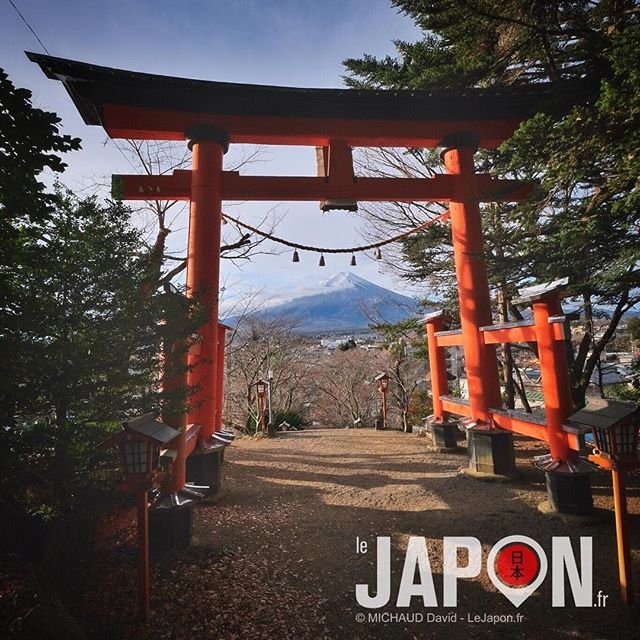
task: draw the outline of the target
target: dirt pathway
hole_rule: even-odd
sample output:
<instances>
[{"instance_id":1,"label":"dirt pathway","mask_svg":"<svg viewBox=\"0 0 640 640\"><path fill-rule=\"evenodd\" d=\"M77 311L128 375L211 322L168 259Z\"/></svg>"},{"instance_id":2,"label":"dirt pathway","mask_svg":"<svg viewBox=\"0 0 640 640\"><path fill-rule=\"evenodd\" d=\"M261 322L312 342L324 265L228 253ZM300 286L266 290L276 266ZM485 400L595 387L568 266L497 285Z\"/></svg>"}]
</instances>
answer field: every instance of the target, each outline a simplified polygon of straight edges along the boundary
<instances>
[{"instance_id":1,"label":"dirt pathway","mask_svg":"<svg viewBox=\"0 0 640 640\"><path fill-rule=\"evenodd\" d=\"M638 629L637 610L620 606L617 595L617 575L612 521L580 526L540 514L535 506L545 498L543 475L519 459L523 475L518 481L504 484L481 482L457 474L457 468L466 464L466 456L431 453L428 440L396 432L377 432L369 430L318 430L283 435L275 440L240 440L227 450L223 474L224 488L213 504L199 506L194 521L195 549L178 558L167 576L186 570L200 574L183 604L199 598L203 604L201 618L185 613L194 638L483 638L490 637L539 638L631 638ZM575 546L580 536L592 536L594 549L593 590L610 594L607 608L576 608L569 594L567 608L551 608L551 576L518 610L497 591L483 570L480 577L459 581L457 609L442 607L442 536L475 536L481 540L485 557L490 547L503 536L525 533L539 542L550 557L552 536L571 536ZM369 613L355 602L355 583L375 584L375 536L392 536L392 603L378 612L422 614L422 621L357 621L356 614ZM417 596L407 610L394 607L406 546L409 536L426 536L439 606L425 609ZM630 488L634 553L638 571L640 493L637 482ZM596 506L611 510L611 492L606 473L593 477ZM523 613L522 622L500 623L468 622L468 615L510 615ZM517 442L519 458L529 458L539 445L523 439ZM429 620L427 613L443 615L457 613L456 621ZM356 554L356 537L369 543L367 554ZM174 625L172 633L152 637L183 637ZM164 598L165 590L157 589L156 602Z\"/></svg>"}]
</instances>

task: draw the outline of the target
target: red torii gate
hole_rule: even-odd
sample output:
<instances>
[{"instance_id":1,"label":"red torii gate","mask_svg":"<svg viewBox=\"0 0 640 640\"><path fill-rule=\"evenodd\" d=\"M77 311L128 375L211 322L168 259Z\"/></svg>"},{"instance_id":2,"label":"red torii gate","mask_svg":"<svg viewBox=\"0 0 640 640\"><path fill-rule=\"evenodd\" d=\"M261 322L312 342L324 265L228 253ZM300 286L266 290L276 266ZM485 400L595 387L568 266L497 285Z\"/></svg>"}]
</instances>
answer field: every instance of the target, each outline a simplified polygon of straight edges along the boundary
<instances>
[{"instance_id":1,"label":"red torii gate","mask_svg":"<svg viewBox=\"0 0 640 640\"><path fill-rule=\"evenodd\" d=\"M112 138L188 140L192 155L192 169L165 176L114 176L114 188L124 200L187 200L191 202L187 266L188 293L202 292L211 318L201 330L201 353L189 356L190 364L213 363L192 368L188 384L200 386L193 400L197 405L188 418L201 426L200 445L205 452L221 422L220 406L222 378L218 302L222 200L333 201L437 201L449 203L461 316L461 331L446 334L439 332L441 317L427 320L435 415L442 422L449 412L471 418L477 430L518 432L550 442L552 456L564 462L575 459L576 439L561 429L570 409L566 364L561 363L559 324L548 324L560 311L556 299L534 303L535 326L493 327L481 227L480 202L516 202L528 197L529 187L518 182L475 173L473 157L477 147L494 148L510 137L519 124L538 111L566 108L548 85L509 89L483 89L434 94L428 92L337 89L304 89L190 80L107 68L28 52L50 79L61 80L87 125L101 125ZM539 343L548 423L536 424L502 411L495 344L534 339ZM325 169L318 177L247 176L223 170L223 157L230 143L313 146L323 148ZM355 177L350 151L357 146L444 147L445 174L424 179ZM468 406L447 396L442 347L463 344L469 387ZM575 87L570 87L565 97L577 99ZM195 481L207 480L205 472Z\"/></svg>"}]
</instances>

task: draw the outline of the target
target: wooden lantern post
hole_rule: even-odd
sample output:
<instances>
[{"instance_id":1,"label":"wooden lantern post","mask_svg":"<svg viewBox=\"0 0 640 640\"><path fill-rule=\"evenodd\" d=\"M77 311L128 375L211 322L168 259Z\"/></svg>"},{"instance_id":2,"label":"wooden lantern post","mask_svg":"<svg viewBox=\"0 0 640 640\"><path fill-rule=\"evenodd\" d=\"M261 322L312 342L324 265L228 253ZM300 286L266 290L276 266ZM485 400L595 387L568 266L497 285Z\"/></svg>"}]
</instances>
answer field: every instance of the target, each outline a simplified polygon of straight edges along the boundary
<instances>
[{"instance_id":1,"label":"wooden lantern post","mask_svg":"<svg viewBox=\"0 0 640 640\"><path fill-rule=\"evenodd\" d=\"M138 608L140 619L146 625L149 619L150 597L149 543L149 531L148 510L149 500L148 491L141 491L136 494L137 518L137 535L138 557Z\"/></svg>"},{"instance_id":2,"label":"wooden lantern post","mask_svg":"<svg viewBox=\"0 0 640 640\"><path fill-rule=\"evenodd\" d=\"M386 431L387 425L387 394L389 390L389 385L390 377L385 373L381 373L376 376L374 380L378 382L379 386L379 390L381 394L382 404L382 429Z\"/></svg>"},{"instance_id":3,"label":"wooden lantern post","mask_svg":"<svg viewBox=\"0 0 640 640\"><path fill-rule=\"evenodd\" d=\"M625 482L626 473L638 467L638 430L640 426L640 407L634 404L618 402L602 399L592 399L587 406L570 417L571 421L589 428L592 433L594 450L589 460L601 467L611 471L612 477L620 589L623 602L628 605L633 604L634 596L632 583L629 529Z\"/></svg>"},{"instance_id":4,"label":"wooden lantern post","mask_svg":"<svg viewBox=\"0 0 640 640\"><path fill-rule=\"evenodd\" d=\"M258 408L259 416L257 425L263 433L266 431L265 418L265 400L267 393L268 383L261 378L255 383L256 388L258 404Z\"/></svg>"},{"instance_id":5,"label":"wooden lantern post","mask_svg":"<svg viewBox=\"0 0 640 640\"><path fill-rule=\"evenodd\" d=\"M160 483L159 462L160 448L176 438L180 432L157 420L154 413L150 413L122 423L123 430L101 444L98 448L109 448L117 446L119 450L122 473L122 480L118 488L122 491L135 494L137 510L138 581L138 607L140 621L145 625L149 619L149 526L148 521L149 491Z\"/></svg>"}]
</instances>

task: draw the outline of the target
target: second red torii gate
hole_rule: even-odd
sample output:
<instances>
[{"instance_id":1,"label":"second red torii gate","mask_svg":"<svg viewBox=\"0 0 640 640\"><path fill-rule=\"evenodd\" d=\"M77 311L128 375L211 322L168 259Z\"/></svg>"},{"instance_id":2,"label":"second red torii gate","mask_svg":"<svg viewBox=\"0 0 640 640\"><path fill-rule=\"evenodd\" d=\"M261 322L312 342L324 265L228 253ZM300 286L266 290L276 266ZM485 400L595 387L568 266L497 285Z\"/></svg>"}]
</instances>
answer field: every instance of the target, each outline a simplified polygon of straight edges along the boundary
<instances>
[{"instance_id":1,"label":"second red torii gate","mask_svg":"<svg viewBox=\"0 0 640 640\"><path fill-rule=\"evenodd\" d=\"M301 89L200 81L131 72L29 53L30 59L39 64L48 77L62 82L87 124L102 126L111 137L162 140L188 140L192 155L192 169L165 176L113 176L116 194L125 199L189 200L190 206L187 276L188 294L202 293L211 319L201 330L201 354L190 356L191 371L188 384L198 387L190 420L201 425L201 440L204 446L220 424L221 375L218 322L218 301L222 200L407 201L448 201L459 292L462 336L469 387L469 408L458 412L488 425L501 405L496 350L499 334L491 330L492 314L481 227L480 202L516 202L526 198L530 188L513 180L503 180L474 172L474 153L478 147L494 148L510 137L519 124L540 110L565 109L567 100L547 85L512 89L488 89L434 94L421 91L392 91L337 89ZM223 157L230 143L305 145L324 148L326 167L318 177L245 176L223 170ZM425 179L355 177L350 150L358 146L444 147L445 174ZM547 428L522 430L520 423L504 421L503 427L552 442L552 450L566 456L573 455ZM429 331L432 359L434 392L442 373L435 354L448 342L445 336L435 337L435 323ZM455 413L454 407L434 393L435 406ZM573 86L568 88L572 101L579 97Z\"/></svg>"}]
</instances>

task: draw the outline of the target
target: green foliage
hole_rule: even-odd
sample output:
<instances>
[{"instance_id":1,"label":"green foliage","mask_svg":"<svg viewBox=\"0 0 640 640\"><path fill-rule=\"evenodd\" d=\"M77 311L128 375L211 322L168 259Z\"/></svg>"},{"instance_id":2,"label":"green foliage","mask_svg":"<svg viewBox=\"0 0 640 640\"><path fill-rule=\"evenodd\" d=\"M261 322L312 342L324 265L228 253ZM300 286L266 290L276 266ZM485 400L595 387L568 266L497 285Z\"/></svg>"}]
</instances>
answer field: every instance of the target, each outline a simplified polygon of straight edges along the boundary
<instances>
[{"instance_id":1,"label":"green foliage","mask_svg":"<svg viewBox=\"0 0 640 640\"><path fill-rule=\"evenodd\" d=\"M0 70L0 358L4 366L0 382L0 500L44 518L55 518L112 498L118 465L113 452L97 452L95 447L111 433L123 418L156 409L159 399L157 374L162 342L182 342L203 320L202 310L181 296L153 295L157 286L150 268L150 259L139 232L130 224L130 211L120 203L100 203L94 198L79 199L64 191L47 192L39 177L44 170L60 173L66 168L58 154L81 147L79 140L59 134L57 115L32 108L29 90L17 89ZM178 389L171 400L176 407L184 408L188 389ZM184 366L171 360L171 367Z\"/></svg>"},{"instance_id":2,"label":"green foliage","mask_svg":"<svg viewBox=\"0 0 640 640\"><path fill-rule=\"evenodd\" d=\"M533 86L548 81L559 104L575 103L574 108L553 109L529 119L499 151L482 151L477 154L478 170L541 181L531 200L521 205L488 205L483 208L486 259L491 284L499 288L507 301L503 308L519 318L510 301L520 286L570 275L573 291L584 303L587 330L570 364L575 403L581 404L593 369L624 313L640 300L639 196L637 186L640 164L640 18L634 1L571 3L480 0L396 0L393 4L410 16L423 31L423 38L415 43L396 42L398 58L346 60L347 82L354 86L446 90L503 85ZM457 297L448 229L435 225L403 242L403 256L411 266L410 280L442 283L437 294L453 312ZM596 337L593 321L596 316L595 304L613 307L608 327ZM440 168L429 151L422 154L424 166L432 170Z\"/></svg>"},{"instance_id":3,"label":"green foliage","mask_svg":"<svg viewBox=\"0 0 640 640\"><path fill-rule=\"evenodd\" d=\"M70 420L59 426L52 420L44 418L30 422L19 423L0 436L4 475L0 485L0 495L3 501L14 503L27 512L44 520L54 520L75 511L86 509L100 509L115 503L115 487L118 476L118 466L111 452L96 451L96 447L116 430L116 423L85 423L78 420Z\"/></svg>"},{"instance_id":4,"label":"green foliage","mask_svg":"<svg viewBox=\"0 0 640 640\"><path fill-rule=\"evenodd\" d=\"M423 89L458 89L480 85L525 83L574 79L585 75L600 77L608 66L602 55L610 39L637 19L632 10L634 2L554 2L547 0L532 3L526 0L393 0L392 4L412 18L423 34L422 39L414 43L395 41L398 57L379 60L366 54L362 59L349 59L344 63L348 71L347 82L354 86Z\"/></svg>"},{"instance_id":5,"label":"green foliage","mask_svg":"<svg viewBox=\"0 0 640 640\"><path fill-rule=\"evenodd\" d=\"M139 232L130 225L130 211L120 203L99 204L94 198L79 200L68 193L58 192L46 220L32 223L22 248L22 261L4 267L11 285L11 300L3 312L0 351L5 374L0 380L1 463L6 472L0 486L4 499L18 500L28 511L54 517L107 496L113 487L114 471L118 466L112 453L96 453L95 448L125 418L158 408L158 370L163 336L170 330L187 336L194 327L174 321L161 326L160 322L175 304L165 296L151 295L147 278L148 261Z\"/></svg>"},{"instance_id":6,"label":"green foliage","mask_svg":"<svg viewBox=\"0 0 640 640\"><path fill-rule=\"evenodd\" d=\"M21 248L21 242L30 230L25 226L31 221L41 222L52 212L55 200L54 196L46 192L44 185L39 179L39 174L45 170L60 173L66 166L57 154L80 148L80 140L66 135L60 135L58 128L59 119L55 114L34 108L31 104L31 91L15 87L4 71L0 70L0 263L5 264L15 259ZM4 278L0 272L0 296L3 292Z\"/></svg>"},{"instance_id":7,"label":"green foliage","mask_svg":"<svg viewBox=\"0 0 640 640\"><path fill-rule=\"evenodd\" d=\"M291 427L301 428L305 423L304 415L294 409L290 409L286 411L277 412L273 417L273 424L278 428L283 422L287 422Z\"/></svg>"},{"instance_id":8,"label":"green foliage","mask_svg":"<svg viewBox=\"0 0 640 640\"><path fill-rule=\"evenodd\" d=\"M347 351L354 348L357 348L357 345L354 339L349 339L346 341L342 342L338 345L338 349L341 351Z\"/></svg>"},{"instance_id":9,"label":"green foliage","mask_svg":"<svg viewBox=\"0 0 640 640\"><path fill-rule=\"evenodd\" d=\"M68 195L59 193L46 220L32 223L23 244L22 262L6 266L12 284L10 304L4 309L0 351L6 374L0 382L0 418L3 429L3 458L8 471L3 488L33 511L45 510L58 514L77 498L75 480L83 476L93 449L131 404L138 388L128 380L145 375L128 359L131 345L139 336L135 328L140 315L134 308L139 298L134 292L144 270L133 257L139 248L139 237L127 224L127 212L120 204L101 208L94 200L78 202ZM139 362L145 355L142 345L135 355ZM144 341L149 348L150 332Z\"/></svg>"},{"instance_id":10,"label":"green foliage","mask_svg":"<svg viewBox=\"0 0 640 640\"><path fill-rule=\"evenodd\" d=\"M616 400L624 402L632 402L640 404L640 383L637 378L632 384L622 384L610 385L607 389L607 397ZM640 371L637 371L638 375L640 375Z\"/></svg>"},{"instance_id":11,"label":"green foliage","mask_svg":"<svg viewBox=\"0 0 640 640\"><path fill-rule=\"evenodd\" d=\"M129 210L119 203L102 206L94 199L78 201L69 194L58 193L57 205L47 221L31 225L32 240L26 248L28 259L12 267L15 296L10 307L0 348L0 355L9 368L1 388L3 424L36 416L57 415L57 419L64 421L72 405L75 415L101 421L123 417L122 407L138 403L140 410L149 408L139 396L139 389L147 386L158 352L158 332L154 324L159 310L153 299L142 305L143 287L146 277L146 259L137 257L141 248L140 234L129 225ZM27 393L16 388L16 380L22 382Z\"/></svg>"},{"instance_id":12,"label":"green foliage","mask_svg":"<svg viewBox=\"0 0 640 640\"><path fill-rule=\"evenodd\" d=\"M410 426L417 425L422 426L423 424L422 419L427 417L433 413L433 403L427 392L419 387L416 387L411 394L409 405L408 422Z\"/></svg>"},{"instance_id":13,"label":"green foliage","mask_svg":"<svg viewBox=\"0 0 640 640\"><path fill-rule=\"evenodd\" d=\"M640 277L636 267L640 254L637 238L640 219L636 184L640 169L640 75L637 71L640 61L640 26L631 26L612 40L604 56L611 66L611 75L602 80L599 98L595 102L577 106L565 117L556 121L548 116L538 115L520 127L513 138L503 146L499 164L504 167L521 168L527 177L541 176L545 197L545 215L538 219L538 234L532 237L525 253L536 272L531 274L542 280L559 276L561 264L563 274L572 277L575 292L598 297L598 302L614 304L640 284Z\"/></svg>"},{"instance_id":14,"label":"green foliage","mask_svg":"<svg viewBox=\"0 0 640 640\"><path fill-rule=\"evenodd\" d=\"M627 323L627 330L631 336L632 340L640 340L640 316L636 316L629 319Z\"/></svg>"}]
</instances>

